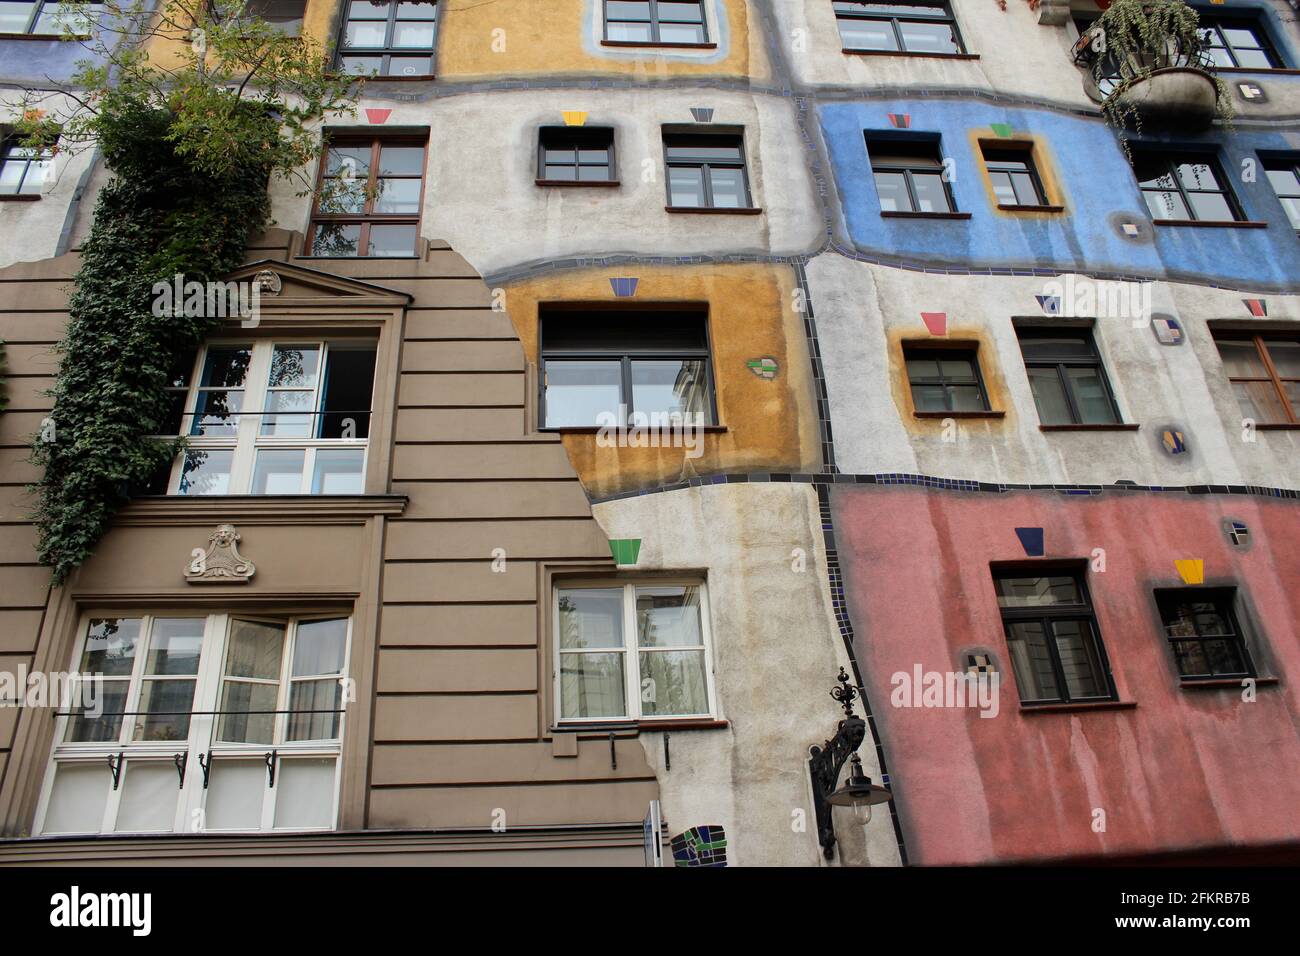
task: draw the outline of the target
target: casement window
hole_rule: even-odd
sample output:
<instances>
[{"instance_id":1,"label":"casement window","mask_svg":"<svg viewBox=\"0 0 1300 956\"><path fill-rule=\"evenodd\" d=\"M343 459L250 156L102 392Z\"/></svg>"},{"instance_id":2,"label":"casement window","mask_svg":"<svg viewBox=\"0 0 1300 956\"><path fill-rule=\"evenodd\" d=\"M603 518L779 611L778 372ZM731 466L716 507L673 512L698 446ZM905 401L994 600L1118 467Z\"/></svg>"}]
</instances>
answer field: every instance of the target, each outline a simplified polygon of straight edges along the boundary
<instances>
[{"instance_id":1,"label":"casement window","mask_svg":"<svg viewBox=\"0 0 1300 956\"><path fill-rule=\"evenodd\" d=\"M1265 162L1266 175L1293 229L1300 231L1300 159L1294 157L1285 159L1272 159Z\"/></svg>"},{"instance_id":2,"label":"casement window","mask_svg":"<svg viewBox=\"0 0 1300 956\"><path fill-rule=\"evenodd\" d=\"M1158 221L1189 222L1214 222L1239 221L1244 219L1216 158L1206 153L1164 152L1143 149L1134 151L1132 159L1135 175L1152 219Z\"/></svg>"},{"instance_id":3,"label":"casement window","mask_svg":"<svg viewBox=\"0 0 1300 956\"><path fill-rule=\"evenodd\" d=\"M670 208L751 209L751 202L742 136L738 135L666 133L664 137L665 156L668 175L668 204Z\"/></svg>"},{"instance_id":4,"label":"casement window","mask_svg":"<svg viewBox=\"0 0 1300 956\"><path fill-rule=\"evenodd\" d=\"M867 147L882 212L915 213L952 213L955 209L937 140L919 141L902 141L889 138L876 139L868 136Z\"/></svg>"},{"instance_id":5,"label":"casement window","mask_svg":"<svg viewBox=\"0 0 1300 956\"><path fill-rule=\"evenodd\" d=\"M902 52L918 54L961 54L964 50L951 5L946 2L910 2L906 0L895 2L838 2L832 3L845 52Z\"/></svg>"},{"instance_id":6,"label":"casement window","mask_svg":"<svg viewBox=\"0 0 1300 956\"><path fill-rule=\"evenodd\" d=\"M1205 51L1216 66L1223 68L1258 69L1271 69L1280 68L1284 65L1258 20L1228 17L1202 10L1199 13L1199 30Z\"/></svg>"},{"instance_id":7,"label":"casement window","mask_svg":"<svg viewBox=\"0 0 1300 956\"><path fill-rule=\"evenodd\" d=\"M1083 574L1068 570L1013 570L994 573L995 588L1021 703L1036 704L1115 699L1113 683Z\"/></svg>"},{"instance_id":8,"label":"casement window","mask_svg":"<svg viewBox=\"0 0 1300 956\"><path fill-rule=\"evenodd\" d=\"M0 142L0 196L35 196L40 194L48 177L53 158L52 143L45 147L28 147L19 145L16 139Z\"/></svg>"},{"instance_id":9,"label":"casement window","mask_svg":"<svg viewBox=\"0 0 1300 956\"><path fill-rule=\"evenodd\" d=\"M104 7L102 3L81 2L67 3L59 0L0 0L0 34L22 34L60 36L66 34L77 36L88 36L102 14Z\"/></svg>"},{"instance_id":10,"label":"casement window","mask_svg":"<svg viewBox=\"0 0 1300 956\"><path fill-rule=\"evenodd\" d=\"M287 36L300 36L304 20L307 0L246 0L244 16L263 20Z\"/></svg>"},{"instance_id":11,"label":"casement window","mask_svg":"<svg viewBox=\"0 0 1300 956\"><path fill-rule=\"evenodd\" d=\"M561 721L713 717L715 706L706 596L703 583L629 583L609 585L562 586L555 589L555 665L556 713Z\"/></svg>"},{"instance_id":12,"label":"casement window","mask_svg":"<svg viewBox=\"0 0 1300 956\"><path fill-rule=\"evenodd\" d=\"M324 152L315 199L308 255L330 257L415 257L423 195L423 179L426 157L426 143L408 138L337 138L332 140Z\"/></svg>"},{"instance_id":13,"label":"casement window","mask_svg":"<svg viewBox=\"0 0 1300 956\"><path fill-rule=\"evenodd\" d=\"M703 0L604 0L605 41L615 44L650 45L678 45L693 46L707 44L709 40Z\"/></svg>"},{"instance_id":14,"label":"casement window","mask_svg":"<svg viewBox=\"0 0 1300 956\"><path fill-rule=\"evenodd\" d=\"M905 362L914 408L918 412L971 412L988 411L990 407L979 367L977 350L973 348L934 348L913 344L904 344L903 349Z\"/></svg>"},{"instance_id":15,"label":"casement window","mask_svg":"<svg viewBox=\"0 0 1300 956\"><path fill-rule=\"evenodd\" d=\"M433 75L433 54L436 38L437 0L349 0L340 48L339 63L342 71L353 74L387 77L424 77Z\"/></svg>"},{"instance_id":16,"label":"casement window","mask_svg":"<svg viewBox=\"0 0 1300 956\"><path fill-rule=\"evenodd\" d=\"M1226 373L1243 416L1263 425L1300 425L1300 335L1224 331L1215 333L1215 341Z\"/></svg>"},{"instance_id":17,"label":"casement window","mask_svg":"<svg viewBox=\"0 0 1300 956\"><path fill-rule=\"evenodd\" d=\"M193 365L178 364L169 385L174 433L186 435L188 444L173 467L167 490L180 495L271 494L362 494L364 487L376 353L374 340L297 341L211 342Z\"/></svg>"},{"instance_id":18,"label":"casement window","mask_svg":"<svg viewBox=\"0 0 1300 956\"><path fill-rule=\"evenodd\" d=\"M217 613L205 617L170 614L90 618L82 627L73 666L90 688L99 688L95 707L87 708L79 690L56 724L56 740L37 818L37 831L46 834L175 832L195 833L328 829L335 827L350 629L348 616L270 616Z\"/></svg>"},{"instance_id":19,"label":"casement window","mask_svg":"<svg viewBox=\"0 0 1300 956\"><path fill-rule=\"evenodd\" d=\"M541 316L542 368L542 420L546 428L599 426L605 412L616 422L649 421L656 415L681 415L686 423L716 424L716 416L706 317L703 313L638 310L622 312L546 310Z\"/></svg>"},{"instance_id":20,"label":"casement window","mask_svg":"<svg viewBox=\"0 0 1300 956\"><path fill-rule=\"evenodd\" d=\"M614 132L611 128L591 127L542 127L539 134L537 180L539 184L576 184L589 183L610 184L619 181L614 156Z\"/></svg>"},{"instance_id":21,"label":"casement window","mask_svg":"<svg viewBox=\"0 0 1300 956\"><path fill-rule=\"evenodd\" d=\"M1090 329L1043 327L1021 327L1016 330L1041 425L1117 424L1121 419L1100 357Z\"/></svg>"},{"instance_id":22,"label":"casement window","mask_svg":"<svg viewBox=\"0 0 1300 956\"><path fill-rule=\"evenodd\" d=\"M1235 589L1180 588L1155 591L1156 597L1166 635L1169 641L1181 678L1185 681L1254 676L1255 672L1235 610Z\"/></svg>"},{"instance_id":23,"label":"casement window","mask_svg":"<svg viewBox=\"0 0 1300 956\"><path fill-rule=\"evenodd\" d=\"M997 203L1001 207L1040 207L1048 204L1046 194L1030 148L1022 146L997 146L981 143L982 156Z\"/></svg>"}]
</instances>

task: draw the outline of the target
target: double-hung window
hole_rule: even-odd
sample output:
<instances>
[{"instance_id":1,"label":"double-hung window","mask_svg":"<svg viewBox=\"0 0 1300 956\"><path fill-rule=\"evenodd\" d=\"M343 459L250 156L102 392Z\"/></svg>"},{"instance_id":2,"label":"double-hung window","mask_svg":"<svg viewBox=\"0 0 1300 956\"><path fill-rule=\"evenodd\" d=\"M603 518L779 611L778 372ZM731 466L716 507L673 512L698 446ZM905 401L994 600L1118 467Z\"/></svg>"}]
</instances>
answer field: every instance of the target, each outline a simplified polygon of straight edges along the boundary
<instances>
[{"instance_id":1,"label":"double-hung window","mask_svg":"<svg viewBox=\"0 0 1300 956\"><path fill-rule=\"evenodd\" d=\"M1179 222L1216 222L1239 221L1244 219L1216 158L1206 153L1165 152L1143 149L1134 151L1132 163L1142 194L1153 220Z\"/></svg>"},{"instance_id":2,"label":"double-hung window","mask_svg":"<svg viewBox=\"0 0 1300 956\"><path fill-rule=\"evenodd\" d=\"M1120 422L1118 410L1090 330L1046 327L1019 327L1017 333L1028 376L1041 424L1051 426L1078 424L1116 424Z\"/></svg>"},{"instance_id":3,"label":"double-hung window","mask_svg":"<svg viewBox=\"0 0 1300 956\"><path fill-rule=\"evenodd\" d=\"M1265 173L1293 229L1300 231L1300 158L1290 157L1283 159L1270 159L1265 162Z\"/></svg>"},{"instance_id":4,"label":"double-hung window","mask_svg":"<svg viewBox=\"0 0 1300 956\"><path fill-rule=\"evenodd\" d=\"M84 2L67 3L62 0L0 0L0 34L21 34L59 36L66 34L77 36L89 36L104 8L102 3Z\"/></svg>"},{"instance_id":5,"label":"double-hung window","mask_svg":"<svg viewBox=\"0 0 1300 956\"><path fill-rule=\"evenodd\" d=\"M1242 415L1262 425L1300 425L1300 335L1224 331L1215 333L1215 342Z\"/></svg>"},{"instance_id":6,"label":"double-hung window","mask_svg":"<svg viewBox=\"0 0 1300 956\"><path fill-rule=\"evenodd\" d=\"M199 616L177 614L90 618L83 627L74 659L80 682L56 725L56 740L36 823L44 834L255 831L329 829L335 827L350 629L348 616L258 616L221 613Z\"/></svg>"},{"instance_id":7,"label":"double-hung window","mask_svg":"<svg viewBox=\"0 0 1300 956\"><path fill-rule=\"evenodd\" d=\"M897 52L950 55L964 52L955 18L948 2L897 0L893 2L843 2L836 0L833 4L844 52Z\"/></svg>"},{"instance_id":8,"label":"double-hung window","mask_svg":"<svg viewBox=\"0 0 1300 956\"><path fill-rule=\"evenodd\" d=\"M715 712L706 597L702 583L629 583L625 584L562 586L555 590L556 679L557 711L560 721L708 717Z\"/></svg>"},{"instance_id":9,"label":"double-hung window","mask_svg":"<svg viewBox=\"0 0 1300 956\"><path fill-rule=\"evenodd\" d=\"M194 366L199 371L192 385L180 365L169 387L173 411L180 405L178 432L187 436L187 446L174 467L168 490L184 495L267 494L359 494L363 493L376 354L373 340L210 343Z\"/></svg>"},{"instance_id":10,"label":"double-hung window","mask_svg":"<svg viewBox=\"0 0 1300 956\"><path fill-rule=\"evenodd\" d=\"M918 141L901 141L890 138L875 139L869 136L867 142L870 161L882 212L891 213L951 213L955 209L938 143L934 140Z\"/></svg>"},{"instance_id":11,"label":"double-hung window","mask_svg":"<svg viewBox=\"0 0 1300 956\"><path fill-rule=\"evenodd\" d=\"M539 184L610 184L618 182L617 167L614 160L614 138L612 129L599 127L544 127L539 132L539 147L537 180Z\"/></svg>"},{"instance_id":12,"label":"double-hung window","mask_svg":"<svg viewBox=\"0 0 1300 956\"><path fill-rule=\"evenodd\" d=\"M1180 588L1156 591L1156 597L1166 635L1170 643L1181 678L1186 681L1253 676L1255 672L1234 607L1235 589Z\"/></svg>"},{"instance_id":13,"label":"double-hung window","mask_svg":"<svg viewBox=\"0 0 1300 956\"><path fill-rule=\"evenodd\" d=\"M40 194L48 177L53 157L52 143L43 147L30 147L18 145L17 139L0 143L0 196L35 196Z\"/></svg>"},{"instance_id":14,"label":"double-hung window","mask_svg":"<svg viewBox=\"0 0 1300 956\"><path fill-rule=\"evenodd\" d=\"M423 77L433 75L433 54L436 37L437 0L349 0L340 49L339 61L342 71L353 74L386 77Z\"/></svg>"},{"instance_id":15,"label":"double-hung window","mask_svg":"<svg viewBox=\"0 0 1300 956\"><path fill-rule=\"evenodd\" d=\"M915 411L921 413L948 412L977 412L989 410L989 404L980 372L976 348L941 349L905 344L903 349L907 373Z\"/></svg>"},{"instance_id":16,"label":"double-hung window","mask_svg":"<svg viewBox=\"0 0 1300 956\"><path fill-rule=\"evenodd\" d=\"M614 44L699 46L709 42L708 31L703 0L604 0L605 42Z\"/></svg>"},{"instance_id":17,"label":"double-hung window","mask_svg":"<svg viewBox=\"0 0 1300 956\"><path fill-rule=\"evenodd\" d=\"M665 157L668 174L668 203L670 208L699 208L746 209L751 207L743 141L741 135L687 134L664 134Z\"/></svg>"},{"instance_id":18,"label":"double-hung window","mask_svg":"<svg viewBox=\"0 0 1300 956\"><path fill-rule=\"evenodd\" d=\"M1067 570L1044 571L1016 570L994 573L995 588L1021 703L1036 704L1115 699L1113 684L1083 574Z\"/></svg>"},{"instance_id":19,"label":"double-hung window","mask_svg":"<svg viewBox=\"0 0 1300 956\"><path fill-rule=\"evenodd\" d=\"M667 421L678 415L684 424L715 425L714 393L705 315L701 314L640 310L628 312L571 312L546 310L541 319L542 363L542 402L544 427L588 427L608 423Z\"/></svg>"},{"instance_id":20,"label":"double-hung window","mask_svg":"<svg viewBox=\"0 0 1300 956\"><path fill-rule=\"evenodd\" d=\"M338 137L325 148L316 194L307 254L325 257L415 257L423 195L423 176L425 165L425 143L405 138L362 139Z\"/></svg>"},{"instance_id":21,"label":"double-hung window","mask_svg":"<svg viewBox=\"0 0 1300 956\"><path fill-rule=\"evenodd\" d=\"M1219 16L1207 11L1199 11L1199 30L1205 51L1216 66L1223 68L1256 69L1279 69L1283 64L1258 20L1235 18Z\"/></svg>"}]
</instances>

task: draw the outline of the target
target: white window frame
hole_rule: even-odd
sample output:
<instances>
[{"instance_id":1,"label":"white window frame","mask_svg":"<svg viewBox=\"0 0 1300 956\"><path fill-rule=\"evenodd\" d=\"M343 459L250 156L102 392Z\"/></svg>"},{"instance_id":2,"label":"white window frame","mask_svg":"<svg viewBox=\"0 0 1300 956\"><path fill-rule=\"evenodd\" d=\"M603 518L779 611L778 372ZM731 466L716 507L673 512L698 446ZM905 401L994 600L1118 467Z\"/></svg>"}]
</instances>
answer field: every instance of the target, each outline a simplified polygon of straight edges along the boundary
<instances>
[{"instance_id":1,"label":"white window frame","mask_svg":"<svg viewBox=\"0 0 1300 956\"><path fill-rule=\"evenodd\" d=\"M251 494L257 454L261 450L304 450L304 460L298 494L311 495L317 450L358 449L362 450L361 489L364 493L369 462L369 438L318 438L307 436L260 435L262 420L267 413L282 416L309 415L313 432L322 412L324 378L331 345L341 350L356 346L375 346L376 378L379 360L378 342L373 339L302 336L261 339L220 338L207 341L196 356L181 422L181 435L186 439L188 450L232 450L232 460L227 495ZM252 352L243 387L243 403L239 412L236 434L232 436L207 436L191 434L202 386L201 377L211 348L248 346ZM314 403L310 412L279 411L272 413L265 408L271 391L307 391L303 389L271 387L268 381L275 347L296 346L318 346L321 356L314 393ZM211 495L182 495L180 490L187 450L176 455L168 481L167 494L188 497L215 497ZM373 425L375 400L373 383L368 414Z\"/></svg>"},{"instance_id":2,"label":"white window frame","mask_svg":"<svg viewBox=\"0 0 1300 956\"><path fill-rule=\"evenodd\" d=\"M706 582L702 579L666 578L633 579L605 579L555 580L551 591L552 631L553 707L556 725L581 725L635 722L694 722L719 719L720 712L715 683L710 603ZM643 715L638 653L635 594L637 587L697 587L700 595L699 611L704 660L708 711L696 714ZM623 646L621 650L613 648L594 648L585 653L623 653L623 667L625 714L616 716L580 717L563 717L561 674L561 627L558 596L562 590L589 589L623 590ZM695 648L665 647L661 650L690 650Z\"/></svg>"},{"instance_id":3,"label":"white window frame","mask_svg":"<svg viewBox=\"0 0 1300 956\"><path fill-rule=\"evenodd\" d=\"M124 717L116 741L66 742L69 717L63 708L55 723L55 736L38 803L34 832L43 836L190 833L198 835L258 832L330 832L337 826L342 775L342 745L346 735L347 694L342 694L337 737L329 740L284 741L289 714L277 713L272 744L223 742L216 739L221 715L197 712L190 717L189 736L183 741L122 741L130 736L131 716ZM282 624L286 627L276 710L286 711L292 680L292 661L299 624L346 617L347 626L340 682L350 675L353 628L352 613L343 611L278 616L265 614L220 613L198 615L181 612L145 613L107 611L83 614L72 660L72 672L78 672L92 620L140 618L142 636L135 656L125 708L129 712L137 710L155 620L188 617L206 621L191 710L214 711L219 709L231 623L234 619ZM221 761L241 757L262 760L269 751L276 751L275 783L264 790L260 824L257 828L219 829L193 826L194 821L203 820L207 791L200 759ZM109 775L108 758L123 754L119 786L109 788L103 816L97 829L45 833L45 823L58 766L70 764L96 765ZM132 761L162 763L175 773L173 754L188 752L183 788L177 775L178 796L171 830L116 830L116 821ZM284 758L331 757L336 760L329 826L322 827L275 828L274 819ZM213 775L222 768L208 763Z\"/></svg>"}]
</instances>

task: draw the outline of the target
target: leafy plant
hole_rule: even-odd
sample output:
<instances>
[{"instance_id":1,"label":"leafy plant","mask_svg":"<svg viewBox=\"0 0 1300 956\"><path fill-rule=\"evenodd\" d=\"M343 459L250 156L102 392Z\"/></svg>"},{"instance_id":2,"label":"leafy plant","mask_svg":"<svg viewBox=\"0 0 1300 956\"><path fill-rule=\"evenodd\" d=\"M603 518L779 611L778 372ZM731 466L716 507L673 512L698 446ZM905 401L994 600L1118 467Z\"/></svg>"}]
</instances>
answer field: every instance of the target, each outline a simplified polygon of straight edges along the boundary
<instances>
[{"instance_id":1,"label":"leafy plant","mask_svg":"<svg viewBox=\"0 0 1300 956\"><path fill-rule=\"evenodd\" d=\"M322 149L318 125L327 116L354 113L354 79L331 74L328 52L312 39L292 37L246 12L245 0L166 0L153 12L140 0L125 5L109 1L106 19L82 43L95 57L79 63L70 93L25 92L18 132L32 143L58 129L62 147L74 152L96 144L113 177L100 193L75 279L50 422L35 441L33 460L43 468L37 514L39 555L59 584L90 555L119 507L172 461L184 439L157 439L168 431L169 406L165 389L174 360L200 345L220 318L171 315L153 307L155 282L216 280L241 264L248 238L270 220L268 184L273 177L298 180L304 192L311 187L304 170ZM42 106L66 97L76 104L61 115Z\"/></svg>"}]
</instances>

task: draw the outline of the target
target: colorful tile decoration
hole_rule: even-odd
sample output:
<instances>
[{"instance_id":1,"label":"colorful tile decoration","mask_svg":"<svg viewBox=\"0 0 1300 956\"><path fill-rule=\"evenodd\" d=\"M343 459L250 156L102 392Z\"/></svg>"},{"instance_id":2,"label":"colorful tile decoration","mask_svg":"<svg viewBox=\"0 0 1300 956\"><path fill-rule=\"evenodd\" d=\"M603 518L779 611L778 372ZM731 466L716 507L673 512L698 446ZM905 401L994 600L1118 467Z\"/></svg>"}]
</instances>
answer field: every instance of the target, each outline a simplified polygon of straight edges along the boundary
<instances>
[{"instance_id":1,"label":"colorful tile decoration","mask_svg":"<svg viewBox=\"0 0 1300 956\"><path fill-rule=\"evenodd\" d=\"M1267 317L1267 309L1266 300L1260 299L1242 299L1243 302L1252 316L1259 317Z\"/></svg>"},{"instance_id":2,"label":"colorful tile decoration","mask_svg":"<svg viewBox=\"0 0 1300 956\"><path fill-rule=\"evenodd\" d=\"M1232 544L1237 547L1245 547L1249 542L1249 537L1250 533L1248 527L1244 522L1229 519L1224 521L1224 529Z\"/></svg>"},{"instance_id":3,"label":"colorful tile decoration","mask_svg":"<svg viewBox=\"0 0 1300 956\"><path fill-rule=\"evenodd\" d=\"M1061 310L1061 296L1040 295L1034 296L1045 315L1055 316L1060 314Z\"/></svg>"},{"instance_id":4,"label":"colorful tile decoration","mask_svg":"<svg viewBox=\"0 0 1300 956\"><path fill-rule=\"evenodd\" d=\"M992 673L996 673L996 666L989 654L968 654L966 657L966 668L967 672L978 674Z\"/></svg>"},{"instance_id":5,"label":"colorful tile decoration","mask_svg":"<svg viewBox=\"0 0 1300 956\"><path fill-rule=\"evenodd\" d=\"M671 848L676 867L723 867L727 865L726 850L727 842L724 828L719 825L705 825L691 828L671 838Z\"/></svg>"},{"instance_id":6,"label":"colorful tile decoration","mask_svg":"<svg viewBox=\"0 0 1300 956\"><path fill-rule=\"evenodd\" d=\"M937 336L942 336L946 335L946 325L947 317L945 312L922 312L921 316L926 327L930 334Z\"/></svg>"},{"instance_id":7,"label":"colorful tile decoration","mask_svg":"<svg viewBox=\"0 0 1300 956\"><path fill-rule=\"evenodd\" d=\"M565 125L579 127L584 126L588 116L588 111L575 111L571 110L562 112Z\"/></svg>"},{"instance_id":8,"label":"colorful tile decoration","mask_svg":"<svg viewBox=\"0 0 1300 956\"><path fill-rule=\"evenodd\" d=\"M1135 223L1129 223L1127 222L1122 224L1122 230L1125 235L1129 237L1135 237L1139 235L1139 226Z\"/></svg>"},{"instance_id":9,"label":"colorful tile decoration","mask_svg":"<svg viewBox=\"0 0 1300 956\"><path fill-rule=\"evenodd\" d=\"M707 123L711 122L714 114L714 108L706 108L696 107L689 110L697 123Z\"/></svg>"},{"instance_id":10,"label":"colorful tile decoration","mask_svg":"<svg viewBox=\"0 0 1300 956\"><path fill-rule=\"evenodd\" d=\"M1177 319L1166 317L1157 317L1152 319L1152 327L1159 342L1164 345L1177 345L1182 343L1186 335Z\"/></svg>"},{"instance_id":11,"label":"colorful tile decoration","mask_svg":"<svg viewBox=\"0 0 1300 956\"><path fill-rule=\"evenodd\" d=\"M609 279L614 296L619 297L631 297L635 295L639 281L638 277L613 277Z\"/></svg>"},{"instance_id":12,"label":"colorful tile decoration","mask_svg":"<svg viewBox=\"0 0 1300 956\"><path fill-rule=\"evenodd\" d=\"M366 108L365 112L368 120L371 124L380 125L384 124L389 118L392 112L392 108Z\"/></svg>"},{"instance_id":13,"label":"colorful tile decoration","mask_svg":"<svg viewBox=\"0 0 1300 956\"><path fill-rule=\"evenodd\" d=\"M779 369L779 364L774 358L768 357L749 360L746 364L749 369L757 376L767 380L771 380L775 378Z\"/></svg>"},{"instance_id":14,"label":"colorful tile decoration","mask_svg":"<svg viewBox=\"0 0 1300 956\"><path fill-rule=\"evenodd\" d=\"M1000 138L1008 138L1012 136L1013 128L1010 124L996 123L990 125L990 129Z\"/></svg>"},{"instance_id":15,"label":"colorful tile decoration","mask_svg":"<svg viewBox=\"0 0 1300 956\"><path fill-rule=\"evenodd\" d=\"M1186 453L1187 449L1184 433L1179 430L1171 429L1165 429L1162 434L1162 446L1167 453L1171 455L1180 455Z\"/></svg>"},{"instance_id":16,"label":"colorful tile decoration","mask_svg":"<svg viewBox=\"0 0 1300 956\"><path fill-rule=\"evenodd\" d=\"M1175 559L1175 565L1182 580L1188 585L1200 585L1204 583L1204 559Z\"/></svg>"},{"instance_id":17,"label":"colorful tile decoration","mask_svg":"<svg viewBox=\"0 0 1300 956\"><path fill-rule=\"evenodd\" d=\"M890 122L893 127L899 129L906 129L910 128L911 118L910 114L888 113L887 115Z\"/></svg>"},{"instance_id":18,"label":"colorful tile decoration","mask_svg":"<svg viewBox=\"0 0 1300 956\"><path fill-rule=\"evenodd\" d=\"M609 546L613 557L617 565L624 566L636 565L643 539L609 539Z\"/></svg>"},{"instance_id":19,"label":"colorful tile decoration","mask_svg":"<svg viewBox=\"0 0 1300 956\"><path fill-rule=\"evenodd\" d=\"M1027 556L1036 557L1041 556L1045 553L1044 532L1043 527L1018 527L1014 529Z\"/></svg>"}]
</instances>

